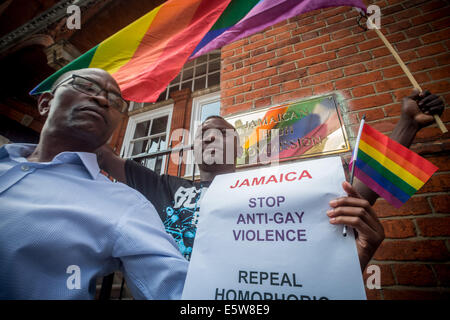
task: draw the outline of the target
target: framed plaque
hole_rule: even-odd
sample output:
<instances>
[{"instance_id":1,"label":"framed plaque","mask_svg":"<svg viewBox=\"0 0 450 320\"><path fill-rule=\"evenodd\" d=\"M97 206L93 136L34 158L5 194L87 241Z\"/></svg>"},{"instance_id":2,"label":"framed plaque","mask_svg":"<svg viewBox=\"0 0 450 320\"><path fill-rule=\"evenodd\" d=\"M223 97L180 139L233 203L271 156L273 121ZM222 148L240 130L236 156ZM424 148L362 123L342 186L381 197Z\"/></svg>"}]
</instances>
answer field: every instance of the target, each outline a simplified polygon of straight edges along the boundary
<instances>
[{"instance_id":1,"label":"framed plaque","mask_svg":"<svg viewBox=\"0 0 450 320\"><path fill-rule=\"evenodd\" d=\"M237 159L237 166L240 167L267 163L271 162L333 154L350 151L350 147L335 94L300 101L292 102L285 104L231 116L224 118L234 126L239 134L240 144L243 150L242 156Z\"/></svg>"}]
</instances>

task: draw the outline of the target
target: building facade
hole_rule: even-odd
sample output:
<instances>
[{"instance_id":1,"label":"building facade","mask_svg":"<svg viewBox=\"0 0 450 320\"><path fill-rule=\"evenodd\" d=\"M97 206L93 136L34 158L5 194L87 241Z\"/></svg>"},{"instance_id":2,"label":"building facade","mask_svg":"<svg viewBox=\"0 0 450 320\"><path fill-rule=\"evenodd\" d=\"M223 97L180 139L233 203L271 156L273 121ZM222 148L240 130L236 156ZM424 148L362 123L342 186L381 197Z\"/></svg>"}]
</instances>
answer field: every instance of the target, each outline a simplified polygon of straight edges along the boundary
<instances>
[{"instance_id":1,"label":"building facade","mask_svg":"<svg viewBox=\"0 0 450 320\"><path fill-rule=\"evenodd\" d=\"M336 97L346 139L353 146L361 118L365 114L367 123L388 136L400 118L402 98L411 94L412 85L394 58L373 30L365 30L363 21L358 24L358 12L348 6L314 11L289 19L258 33L188 62L155 103L131 103L128 115L113 135L110 144L121 156L135 159L157 172L190 177L197 175L190 161L191 157L189 150L173 153L164 152L173 149L177 150L191 145L196 125L209 115L216 114L230 118L285 104L330 95ZM386 238L369 264L378 266L381 271L381 289L366 289L368 299L444 299L450 296L450 167L449 163L450 135L441 133L435 124L418 132L411 148L440 168L425 185L401 209L396 209L380 198L374 207L385 229ZM381 0L368 2L381 8L381 29L411 71L421 87L441 96L447 107L450 102L450 5L448 1L400 0ZM32 101L20 94L1 96L1 114L10 129L0 133L10 140L18 136L17 124L39 133L43 122L32 108ZM60 38L75 46L82 53L90 43L82 28L79 32L60 32ZM131 5L129 21L146 12L138 5ZM126 14L126 8L120 6L120 1L103 1L106 8L119 8ZM40 81L38 74L49 74L48 64L35 71L34 82ZM440 119L450 128L450 108L446 108ZM348 149L339 152L344 164L349 162L351 153ZM188 164L180 166L173 159L182 156ZM51 44L40 44L40 50L49 48ZM102 13L86 10L92 17ZM31 60L22 51L20 59ZM5 54L3 60L13 58ZM371 275L364 272L365 280Z\"/></svg>"}]
</instances>

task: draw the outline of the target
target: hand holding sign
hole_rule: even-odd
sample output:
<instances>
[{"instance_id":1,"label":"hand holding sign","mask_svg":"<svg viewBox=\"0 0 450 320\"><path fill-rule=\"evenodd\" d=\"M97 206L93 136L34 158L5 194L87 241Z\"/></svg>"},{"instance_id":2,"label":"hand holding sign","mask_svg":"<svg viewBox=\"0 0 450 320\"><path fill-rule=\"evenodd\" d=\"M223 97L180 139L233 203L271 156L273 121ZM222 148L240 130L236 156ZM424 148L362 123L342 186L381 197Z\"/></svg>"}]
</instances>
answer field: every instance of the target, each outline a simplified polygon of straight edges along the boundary
<instances>
[{"instance_id":1,"label":"hand holding sign","mask_svg":"<svg viewBox=\"0 0 450 320\"><path fill-rule=\"evenodd\" d=\"M331 209L326 212L330 219L330 223L335 224L342 224L350 226L356 229L356 242L358 254L362 270L364 270L367 264L385 237L384 230L375 212L367 200L363 199L361 195L347 182L343 182L342 186L348 195L347 197L342 197L329 202Z\"/></svg>"}]
</instances>

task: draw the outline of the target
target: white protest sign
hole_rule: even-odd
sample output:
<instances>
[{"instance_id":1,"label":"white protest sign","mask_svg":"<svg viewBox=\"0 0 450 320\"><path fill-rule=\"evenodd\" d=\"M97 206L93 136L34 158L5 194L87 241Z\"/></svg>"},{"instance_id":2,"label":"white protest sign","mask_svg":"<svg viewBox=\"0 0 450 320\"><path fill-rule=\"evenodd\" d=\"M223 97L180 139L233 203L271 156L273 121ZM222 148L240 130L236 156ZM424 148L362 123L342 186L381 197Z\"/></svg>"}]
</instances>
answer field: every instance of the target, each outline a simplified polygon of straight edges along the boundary
<instances>
[{"instance_id":1,"label":"white protest sign","mask_svg":"<svg viewBox=\"0 0 450 320\"><path fill-rule=\"evenodd\" d=\"M342 226L332 225L326 213L329 201L345 194L341 186L345 178L340 157L328 158L217 176L202 200L196 237L182 299L243 300L277 299L286 300L341 299L366 299L354 236L351 229L345 238L342 234Z\"/></svg>"}]
</instances>

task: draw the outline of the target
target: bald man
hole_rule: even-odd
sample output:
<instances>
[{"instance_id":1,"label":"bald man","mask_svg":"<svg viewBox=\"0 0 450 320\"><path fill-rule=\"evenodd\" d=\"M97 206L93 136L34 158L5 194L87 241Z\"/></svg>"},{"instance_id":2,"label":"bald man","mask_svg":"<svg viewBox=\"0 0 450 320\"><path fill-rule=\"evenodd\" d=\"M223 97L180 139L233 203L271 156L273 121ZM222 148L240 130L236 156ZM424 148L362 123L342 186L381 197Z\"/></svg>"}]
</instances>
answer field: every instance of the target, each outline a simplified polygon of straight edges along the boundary
<instances>
[{"instance_id":1,"label":"bald man","mask_svg":"<svg viewBox=\"0 0 450 320\"><path fill-rule=\"evenodd\" d=\"M43 93L38 100L39 111L46 119L38 144L12 144L3 146L0 150L0 282L0 299L92 299L95 294L96 279L118 270L123 272L133 296L138 299L180 299L188 264L180 254L174 241L166 232L162 223L152 204L138 192L121 183L113 183L100 173L94 150L106 143L127 107L116 81L106 72L99 69L84 69L64 74L57 80L51 92Z\"/></svg>"}]
</instances>

